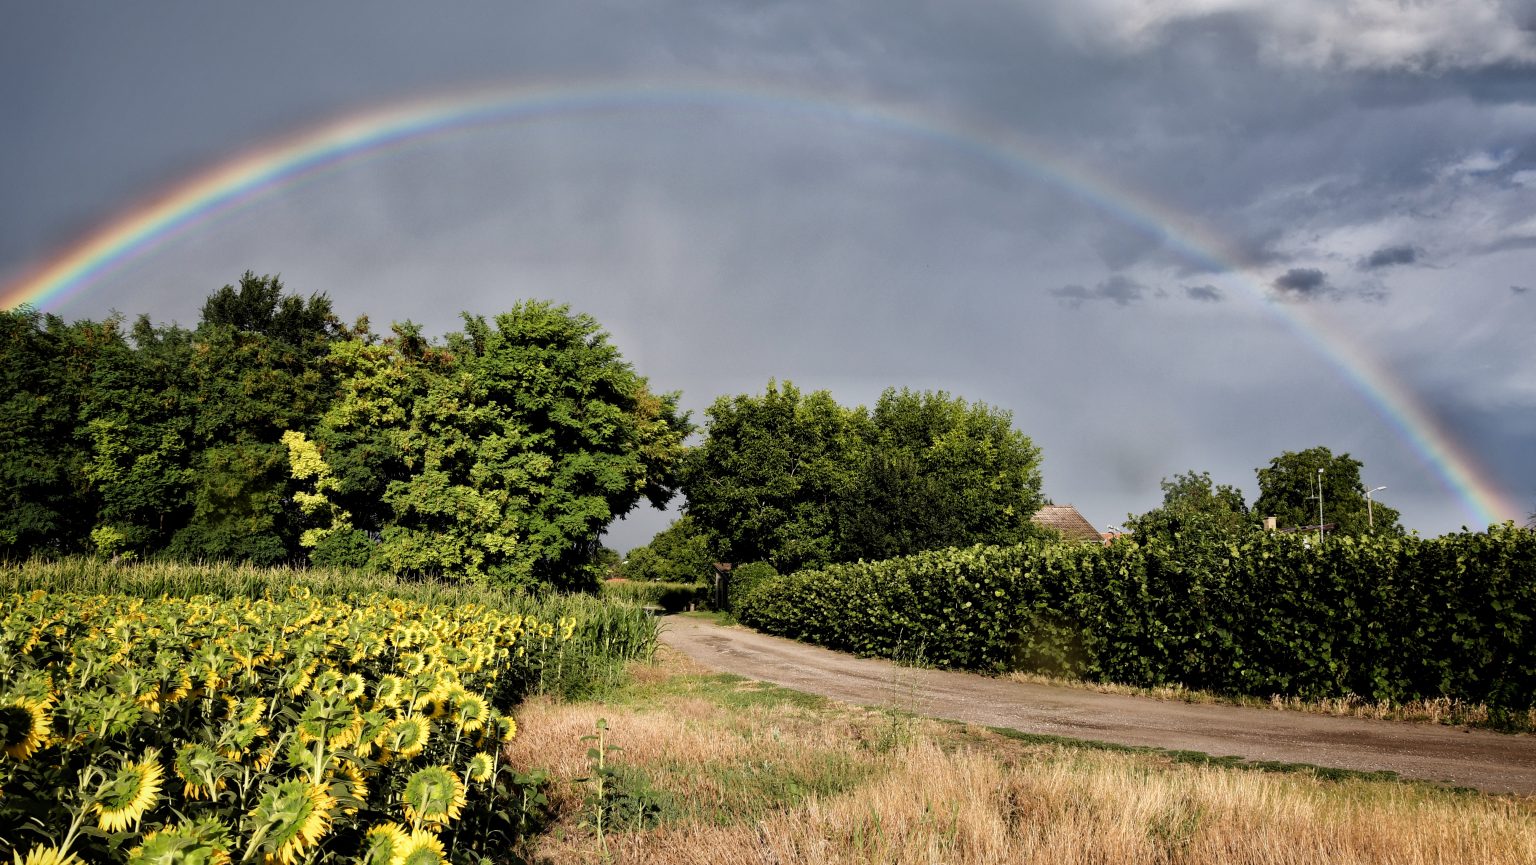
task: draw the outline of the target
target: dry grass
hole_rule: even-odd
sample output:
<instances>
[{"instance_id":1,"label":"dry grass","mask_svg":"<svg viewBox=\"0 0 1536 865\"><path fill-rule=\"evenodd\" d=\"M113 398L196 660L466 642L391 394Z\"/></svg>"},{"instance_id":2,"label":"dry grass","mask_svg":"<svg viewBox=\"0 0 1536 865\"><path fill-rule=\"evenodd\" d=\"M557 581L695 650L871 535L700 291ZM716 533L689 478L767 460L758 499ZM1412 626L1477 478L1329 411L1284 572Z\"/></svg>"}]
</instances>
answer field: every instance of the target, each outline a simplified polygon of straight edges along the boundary
<instances>
[{"instance_id":1,"label":"dry grass","mask_svg":"<svg viewBox=\"0 0 1536 865\"><path fill-rule=\"evenodd\" d=\"M768 686L705 675L671 654L655 667L637 667L637 682L607 704L528 703L519 713L520 734L508 754L515 765L549 767L557 779L552 794L559 819L529 852L532 861L556 864L603 861L601 846L588 824L587 785L573 781L588 773L585 736L606 717L618 760L634 771L633 783L668 803L660 825L616 830L605 837L612 861L623 863L1371 863L1536 863L1536 800L1445 791L1424 785L1359 778L1328 780L1306 773L1284 774L1180 763L1165 755L1101 750L1014 740L980 729L814 701Z\"/></svg>"},{"instance_id":2,"label":"dry grass","mask_svg":"<svg viewBox=\"0 0 1536 865\"><path fill-rule=\"evenodd\" d=\"M1265 699L1255 697L1225 696L1178 686L1146 687L1093 682L1025 672L1011 672L1005 677L1012 681L1088 690L1100 693L1144 696L1164 700L1197 703L1218 703L1348 717L1518 730L1536 730L1536 709L1496 715L1484 704L1467 702L1446 697L1400 703L1371 701L1357 696L1316 700L1306 700L1278 695Z\"/></svg>"}]
</instances>

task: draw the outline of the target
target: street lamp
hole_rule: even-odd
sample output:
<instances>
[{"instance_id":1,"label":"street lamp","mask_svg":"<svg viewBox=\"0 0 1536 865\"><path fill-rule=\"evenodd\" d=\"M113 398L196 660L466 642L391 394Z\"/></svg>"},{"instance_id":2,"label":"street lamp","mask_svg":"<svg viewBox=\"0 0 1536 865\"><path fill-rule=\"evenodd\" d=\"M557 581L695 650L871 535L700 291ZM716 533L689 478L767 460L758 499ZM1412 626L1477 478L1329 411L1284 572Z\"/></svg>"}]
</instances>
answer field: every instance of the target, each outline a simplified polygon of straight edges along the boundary
<instances>
[{"instance_id":1,"label":"street lamp","mask_svg":"<svg viewBox=\"0 0 1536 865\"><path fill-rule=\"evenodd\" d=\"M1368 527L1372 533L1374 532L1372 498L1371 497L1374 492L1385 490L1386 486L1380 486L1367 490L1364 494L1367 500L1368 508Z\"/></svg>"},{"instance_id":2,"label":"street lamp","mask_svg":"<svg viewBox=\"0 0 1536 865\"><path fill-rule=\"evenodd\" d=\"M1319 504L1319 521L1318 525L1319 547L1321 549L1323 542L1323 481L1324 469L1320 467L1317 471L1318 492L1317 496Z\"/></svg>"}]
</instances>

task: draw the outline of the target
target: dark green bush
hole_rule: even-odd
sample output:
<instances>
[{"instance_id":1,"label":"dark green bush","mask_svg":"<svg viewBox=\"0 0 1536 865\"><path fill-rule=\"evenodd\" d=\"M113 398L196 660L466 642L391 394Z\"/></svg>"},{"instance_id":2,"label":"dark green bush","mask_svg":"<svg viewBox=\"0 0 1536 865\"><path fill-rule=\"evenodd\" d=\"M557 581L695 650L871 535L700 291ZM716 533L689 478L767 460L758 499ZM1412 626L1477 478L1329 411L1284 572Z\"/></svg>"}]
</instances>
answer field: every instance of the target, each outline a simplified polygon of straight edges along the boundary
<instances>
[{"instance_id":1,"label":"dark green bush","mask_svg":"<svg viewBox=\"0 0 1536 865\"><path fill-rule=\"evenodd\" d=\"M728 609L734 611L740 608L748 594L760 584L779 576L778 571L768 562L751 562L736 567L729 574L726 603Z\"/></svg>"},{"instance_id":2,"label":"dark green bush","mask_svg":"<svg viewBox=\"0 0 1536 865\"><path fill-rule=\"evenodd\" d=\"M920 657L939 666L983 670L1027 669L1144 686L1174 684L1227 693L1315 698L1351 695L1395 701L1446 696L1519 711L1536 705L1536 532L1507 526L1440 537L1336 537L1317 550L1310 540L1292 535L1260 534L1227 542L1207 536L1096 547L1045 543L935 551L887 561L838 565L767 580L742 596L736 612L743 622L767 631L875 656Z\"/></svg>"}]
</instances>

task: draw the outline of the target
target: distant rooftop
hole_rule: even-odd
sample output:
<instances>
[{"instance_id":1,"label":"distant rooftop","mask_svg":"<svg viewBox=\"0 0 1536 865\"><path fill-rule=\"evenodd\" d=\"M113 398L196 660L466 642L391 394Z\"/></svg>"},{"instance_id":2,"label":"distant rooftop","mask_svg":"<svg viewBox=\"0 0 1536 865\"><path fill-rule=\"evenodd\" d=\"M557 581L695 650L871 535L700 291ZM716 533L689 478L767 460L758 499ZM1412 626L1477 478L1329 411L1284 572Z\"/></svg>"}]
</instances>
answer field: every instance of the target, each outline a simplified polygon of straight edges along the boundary
<instances>
[{"instance_id":1,"label":"distant rooftop","mask_svg":"<svg viewBox=\"0 0 1536 865\"><path fill-rule=\"evenodd\" d=\"M1073 505L1047 505L1042 507L1033 515L1032 520L1036 523L1059 531L1065 540L1089 542L1100 544L1104 542L1103 536Z\"/></svg>"}]
</instances>

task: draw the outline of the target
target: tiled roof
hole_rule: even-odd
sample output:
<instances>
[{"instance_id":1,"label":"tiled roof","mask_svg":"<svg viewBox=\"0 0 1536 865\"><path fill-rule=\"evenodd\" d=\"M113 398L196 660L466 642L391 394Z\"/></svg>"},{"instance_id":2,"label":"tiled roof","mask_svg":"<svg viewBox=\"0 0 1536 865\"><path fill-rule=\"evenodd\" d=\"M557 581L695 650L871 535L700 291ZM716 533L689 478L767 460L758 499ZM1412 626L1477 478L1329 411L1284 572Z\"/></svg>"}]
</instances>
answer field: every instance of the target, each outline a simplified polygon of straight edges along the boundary
<instances>
[{"instance_id":1,"label":"tiled roof","mask_svg":"<svg viewBox=\"0 0 1536 865\"><path fill-rule=\"evenodd\" d=\"M1034 522L1059 531L1065 540L1103 543L1103 537L1073 505L1047 505L1040 508L1032 518Z\"/></svg>"}]
</instances>

